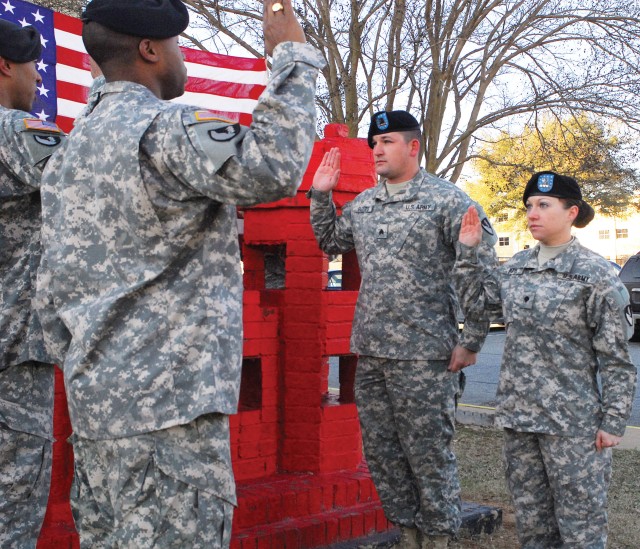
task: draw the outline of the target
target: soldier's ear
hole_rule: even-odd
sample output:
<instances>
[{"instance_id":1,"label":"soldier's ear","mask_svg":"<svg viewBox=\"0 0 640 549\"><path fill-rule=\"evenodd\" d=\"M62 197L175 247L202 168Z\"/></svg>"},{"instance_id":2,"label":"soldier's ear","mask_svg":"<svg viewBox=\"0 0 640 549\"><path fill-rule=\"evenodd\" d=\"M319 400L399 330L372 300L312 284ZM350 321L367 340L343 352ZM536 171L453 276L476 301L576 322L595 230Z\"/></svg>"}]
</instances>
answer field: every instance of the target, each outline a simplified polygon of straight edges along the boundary
<instances>
[{"instance_id":1,"label":"soldier's ear","mask_svg":"<svg viewBox=\"0 0 640 549\"><path fill-rule=\"evenodd\" d=\"M140 55L146 62L151 63L155 63L159 60L157 42L151 39L145 38L141 39L138 45L138 50Z\"/></svg>"},{"instance_id":2,"label":"soldier's ear","mask_svg":"<svg viewBox=\"0 0 640 549\"><path fill-rule=\"evenodd\" d=\"M1 56L0 57L0 74L11 77L12 73L12 62L5 58Z\"/></svg>"}]
</instances>

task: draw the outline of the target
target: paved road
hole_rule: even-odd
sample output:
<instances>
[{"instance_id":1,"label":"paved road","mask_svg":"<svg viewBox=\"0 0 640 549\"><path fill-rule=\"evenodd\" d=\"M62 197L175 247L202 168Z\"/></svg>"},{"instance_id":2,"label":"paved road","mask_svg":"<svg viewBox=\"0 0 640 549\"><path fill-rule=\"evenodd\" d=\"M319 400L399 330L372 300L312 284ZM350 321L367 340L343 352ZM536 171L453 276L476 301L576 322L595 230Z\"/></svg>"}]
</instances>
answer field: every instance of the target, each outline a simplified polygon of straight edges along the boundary
<instances>
[{"instance_id":1,"label":"paved road","mask_svg":"<svg viewBox=\"0 0 640 549\"><path fill-rule=\"evenodd\" d=\"M478 359L477 366L465 369L467 380L466 388L461 403L484 406L495 406L495 397L505 336L504 330L490 332ZM640 427L640 391L637 390L629 425ZM631 357L639 372L640 378L640 342L630 342L630 351Z\"/></svg>"}]
</instances>

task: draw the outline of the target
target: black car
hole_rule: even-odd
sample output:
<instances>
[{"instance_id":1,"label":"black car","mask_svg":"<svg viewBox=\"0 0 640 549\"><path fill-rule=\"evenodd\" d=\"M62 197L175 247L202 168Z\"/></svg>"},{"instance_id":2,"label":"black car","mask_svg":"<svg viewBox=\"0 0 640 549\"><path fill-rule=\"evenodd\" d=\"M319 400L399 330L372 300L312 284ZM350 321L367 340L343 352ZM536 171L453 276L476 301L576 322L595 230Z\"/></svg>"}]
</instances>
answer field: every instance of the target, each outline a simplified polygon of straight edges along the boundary
<instances>
[{"instance_id":1,"label":"black car","mask_svg":"<svg viewBox=\"0 0 640 549\"><path fill-rule=\"evenodd\" d=\"M636 340L640 339L640 252L628 259L619 274L620 279L625 285L630 295L631 310L635 329L633 339Z\"/></svg>"}]
</instances>

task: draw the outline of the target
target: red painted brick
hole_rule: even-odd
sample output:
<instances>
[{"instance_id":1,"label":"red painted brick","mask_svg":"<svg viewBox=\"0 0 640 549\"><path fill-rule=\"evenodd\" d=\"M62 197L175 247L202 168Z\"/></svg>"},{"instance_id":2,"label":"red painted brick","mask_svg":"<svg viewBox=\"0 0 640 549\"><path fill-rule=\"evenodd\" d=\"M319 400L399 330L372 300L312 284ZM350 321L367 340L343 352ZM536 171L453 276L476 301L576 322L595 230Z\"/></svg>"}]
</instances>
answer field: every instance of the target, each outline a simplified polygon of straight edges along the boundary
<instances>
[{"instance_id":1,"label":"red painted brick","mask_svg":"<svg viewBox=\"0 0 640 549\"><path fill-rule=\"evenodd\" d=\"M356 538L363 537L365 532L364 527L364 519L363 515L359 514L353 514L352 517L351 528L351 532L352 538Z\"/></svg>"},{"instance_id":2,"label":"red painted brick","mask_svg":"<svg viewBox=\"0 0 640 549\"><path fill-rule=\"evenodd\" d=\"M352 326L350 322L334 323L327 322L326 327L326 335L327 339L338 338L345 338L350 336Z\"/></svg>"},{"instance_id":3,"label":"red painted brick","mask_svg":"<svg viewBox=\"0 0 640 549\"><path fill-rule=\"evenodd\" d=\"M321 402L321 395L318 391L298 389L291 389L285 388L285 398L288 406L302 406L306 405L317 406L319 407Z\"/></svg>"},{"instance_id":4,"label":"red painted brick","mask_svg":"<svg viewBox=\"0 0 640 549\"><path fill-rule=\"evenodd\" d=\"M313 406L309 403L303 406L296 406L287 404L284 409L284 413L285 421L298 420L302 417L311 424L319 423L322 419L322 413L320 408Z\"/></svg>"},{"instance_id":5,"label":"red painted brick","mask_svg":"<svg viewBox=\"0 0 640 549\"><path fill-rule=\"evenodd\" d=\"M318 376L323 372L323 369L326 365L326 359L318 355L319 356L307 356L293 357L289 360L286 363L287 376L285 378L285 384L290 373L309 373Z\"/></svg>"},{"instance_id":6,"label":"red painted brick","mask_svg":"<svg viewBox=\"0 0 640 549\"><path fill-rule=\"evenodd\" d=\"M373 534L376 530L376 516L377 512L374 510L369 510L364 513L363 522L364 531L364 535L368 535Z\"/></svg>"},{"instance_id":7,"label":"red painted brick","mask_svg":"<svg viewBox=\"0 0 640 549\"><path fill-rule=\"evenodd\" d=\"M288 272L286 276L286 289L293 289L323 290L326 286L328 281L326 273L321 272L307 273Z\"/></svg>"},{"instance_id":8,"label":"red painted brick","mask_svg":"<svg viewBox=\"0 0 640 549\"><path fill-rule=\"evenodd\" d=\"M282 463L282 468L284 471L301 472L319 472L319 459L317 454L299 455L293 452L290 447L288 450L283 452Z\"/></svg>"},{"instance_id":9,"label":"red painted brick","mask_svg":"<svg viewBox=\"0 0 640 549\"><path fill-rule=\"evenodd\" d=\"M286 271L289 273L320 273L326 270L328 261L325 257L320 255L306 256L302 256L290 255L286 260Z\"/></svg>"},{"instance_id":10,"label":"red painted brick","mask_svg":"<svg viewBox=\"0 0 640 549\"><path fill-rule=\"evenodd\" d=\"M355 419L345 419L323 422L321 432L321 436L324 438L342 437L346 435L354 435L359 436L360 430L360 425L358 420L354 418Z\"/></svg>"},{"instance_id":11,"label":"red painted brick","mask_svg":"<svg viewBox=\"0 0 640 549\"><path fill-rule=\"evenodd\" d=\"M323 253L319 248L314 236L306 240L300 240L292 241L287 243L287 259L292 256L301 257L324 257Z\"/></svg>"},{"instance_id":12,"label":"red painted brick","mask_svg":"<svg viewBox=\"0 0 640 549\"><path fill-rule=\"evenodd\" d=\"M357 418L357 409L355 404L342 404L344 405L328 407L323 408L323 418L334 421L339 420L345 420L355 418Z\"/></svg>"},{"instance_id":13,"label":"red painted brick","mask_svg":"<svg viewBox=\"0 0 640 549\"><path fill-rule=\"evenodd\" d=\"M326 307L310 306L289 306L284 313L284 323L289 324L307 323L314 324L324 322L327 308Z\"/></svg>"},{"instance_id":14,"label":"red painted brick","mask_svg":"<svg viewBox=\"0 0 640 549\"><path fill-rule=\"evenodd\" d=\"M351 515L346 515L339 518L339 539L343 541L351 539L352 535L351 522Z\"/></svg>"}]
</instances>

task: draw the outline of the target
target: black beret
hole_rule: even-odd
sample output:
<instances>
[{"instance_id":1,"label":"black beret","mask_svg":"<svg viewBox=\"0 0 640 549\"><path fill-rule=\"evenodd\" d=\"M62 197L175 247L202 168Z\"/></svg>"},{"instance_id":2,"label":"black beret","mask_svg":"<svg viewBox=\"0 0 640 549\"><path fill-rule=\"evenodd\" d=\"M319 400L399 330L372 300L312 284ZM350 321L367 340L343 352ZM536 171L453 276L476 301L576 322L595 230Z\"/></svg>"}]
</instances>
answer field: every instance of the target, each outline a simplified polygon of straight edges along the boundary
<instances>
[{"instance_id":1,"label":"black beret","mask_svg":"<svg viewBox=\"0 0 640 549\"><path fill-rule=\"evenodd\" d=\"M529 180L525 188L522 201L526 204L528 197L534 195L551 196L559 198L575 199L582 200L582 194L580 189L576 180L570 177L561 175L551 171L536 172Z\"/></svg>"},{"instance_id":2,"label":"black beret","mask_svg":"<svg viewBox=\"0 0 640 549\"><path fill-rule=\"evenodd\" d=\"M375 113L372 117L367 138L370 148L373 148L373 136L387 133L407 131L420 130L420 124L409 112L400 110L394 111L382 111Z\"/></svg>"},{"instance_id":3,"label":"black beret","mask_svg":"<svg viewBox=\"0 0 640 549\"><path fill-rule=\"evenodd\" d=\"M187 27L189 22L189 15L185 4L180 0L92 0L86 7L81 19L85 22L94 21L116 32L132 36L160 39L164 39L176 36L183 32Z\"/></svg>"},{"instance_id":4,"label":"black beret","mask_svg":"<svg viewBox=\"0 0 640 549\"><path fill-rule=\"evenodd\" d=\"M32 26L21 27L21 26L0 18L0 56L16 63L24 63L36 60L40 57L42 47L41 42L40 33Z\"/></svg>"}]
</instances>

